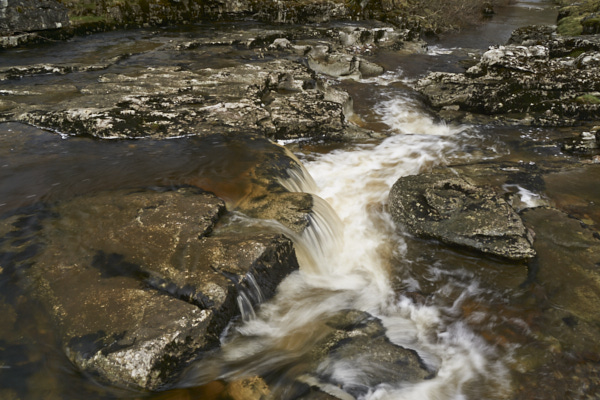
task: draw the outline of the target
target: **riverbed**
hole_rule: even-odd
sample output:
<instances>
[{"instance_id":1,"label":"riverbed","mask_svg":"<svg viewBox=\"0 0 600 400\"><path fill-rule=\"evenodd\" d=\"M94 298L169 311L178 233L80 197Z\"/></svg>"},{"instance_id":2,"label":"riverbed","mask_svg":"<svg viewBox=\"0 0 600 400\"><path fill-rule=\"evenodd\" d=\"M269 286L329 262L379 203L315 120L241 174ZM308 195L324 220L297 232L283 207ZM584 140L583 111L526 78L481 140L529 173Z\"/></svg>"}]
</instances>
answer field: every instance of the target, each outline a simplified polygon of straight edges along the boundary
<instances>
[{"instance_id":1,"label":"riverbed","mask_svg":"<svg viewBox=\"0 0 600 400\"><path fill-rule=\"evenodd\" d=\"M380 373L377 365L359 358L326 364L318 374L331 378L321 389L340 399L572 399L599 396L598 326L593 317L593 299L600 294L587 271L598 267L589 243L563 234L568 230L582 236L597 230L600 219L600 194L596 184L600 168L588 158L564 154L558 142L579 133L576 128L564 129L447 124L433 116L413 88L416 80L431 71L463 72L491 45L505 43L515 28L531 24L553 24L556 14L550 3L539 1L521 1L501 9L483 26L429 41L426 51L414 55L392 50L378 51L371 59L385 68L383 76L359 80L332 80L332 84L346 90L354 100L353 123L381 134L379 138L340 142L300 140L281 141L305 166L293 179L281 183L291 191L311 192L325 201L317 207L310 231L295 238L301 270L285 279L275 297L256 308L240 306L243 315L222 334L222 350L193 365L177 384L157 394L107 386L78 371L63 354L48 316L20 283L18 271L10 271L2 264L0 313L5 317L0 332L0 397L20 399L148 398L165 399L219 399L225 382L258 376L265 377L275 398L295 398L285 389L312 374L304 360L326 319L341 310L363 310L381 321L391 342L417 352L428 370L436 372L428 379L412 385L394 381L369 387L367 377ZM0 123L0 215L27 208L32 215L44 204L116 189L196 185L221 197L231 209L252 189L247 170L270 156L268 147L259 142L206 139L192 136L166 140L103 140L65 135L14 122ZM489 258L429 240L415 238L395 225L387 211L388 191L399 177L430 171L436 167L499 163L533 166L550 162L554 165L537 192L507 182L504 193L517 201L527 223L537 226L537 259L528 263ZM256 58L256 52L240 48L173 59L172 53L153 50L165 45L237 29L229 24L203 24L193 27L111 32L81 37L57 44L5 51L0 59L0 67L57 62L66 59L88 65L125 54L129 57L109 67L111 73L134 72L144 68L184 63L217 68ZM29 102L58 102L73 95L71 88L99 78L102 70L75 74L27 77L3 83L0 89L8 92L22 85L53 85L53 93L31 93ZM235 217L250 229L279 229L241 214ZM564 211L564 219L543 210L548 206Z\"/></svg>"}]
</instances>

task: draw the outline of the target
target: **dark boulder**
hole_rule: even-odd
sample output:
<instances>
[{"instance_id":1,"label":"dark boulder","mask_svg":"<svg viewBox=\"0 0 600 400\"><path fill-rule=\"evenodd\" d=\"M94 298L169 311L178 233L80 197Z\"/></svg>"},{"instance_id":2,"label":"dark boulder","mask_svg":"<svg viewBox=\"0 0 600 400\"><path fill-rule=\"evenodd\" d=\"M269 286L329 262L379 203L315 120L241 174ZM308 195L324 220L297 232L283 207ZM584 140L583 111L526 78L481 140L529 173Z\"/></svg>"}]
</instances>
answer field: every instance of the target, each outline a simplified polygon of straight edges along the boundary
<instances>
[{"instance_id":1,"label":"dark boulder","mask_svg":"<svg viewBox=\"0 0 600 400\"><path fill-rule=\"evenodd\" d=\"M392 187L389 198L389 210L396 223L407 228L409 232L419 237L433 238L448 244L468 248L492 255L513 260L529 259L536 256L532 246L533 239L519 216L510 205L490 188L476 186L461 178L448 174L430 174L425 174L402 177Z\"/></svg>"}]
</instances>

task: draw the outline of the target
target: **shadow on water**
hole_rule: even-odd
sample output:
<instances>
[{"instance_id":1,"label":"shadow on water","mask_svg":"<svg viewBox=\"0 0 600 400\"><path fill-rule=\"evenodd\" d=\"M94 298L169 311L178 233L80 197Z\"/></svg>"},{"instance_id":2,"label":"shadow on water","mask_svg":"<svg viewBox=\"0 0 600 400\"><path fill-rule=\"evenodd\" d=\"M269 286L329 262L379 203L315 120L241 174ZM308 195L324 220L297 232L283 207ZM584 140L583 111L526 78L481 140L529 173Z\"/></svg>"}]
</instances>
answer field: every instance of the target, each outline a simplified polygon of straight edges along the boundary
<instances>
[{"instance_id":1,"label":"shadow on water","mask_svg":"<svg viewBox=\"0 0 600 400\"><path fill-rule=\"evenodd\" d=\"M0 124L0 207L2 213L16 208L28 206L40 201L50 203L79 195L108 190L157 186L164 187L174 187L182 185L195 185L213 193L232 204L245 196L250 189L253 168L258 164L274 156L268 152L279 152L266 140L236 136L235 140L219 135L200 138L192 137L164 141L148 140L125 140L103 141L87 138L72 137L64 139L57 135L25 125L13 123Z\"/></svg>"}]
</instances>

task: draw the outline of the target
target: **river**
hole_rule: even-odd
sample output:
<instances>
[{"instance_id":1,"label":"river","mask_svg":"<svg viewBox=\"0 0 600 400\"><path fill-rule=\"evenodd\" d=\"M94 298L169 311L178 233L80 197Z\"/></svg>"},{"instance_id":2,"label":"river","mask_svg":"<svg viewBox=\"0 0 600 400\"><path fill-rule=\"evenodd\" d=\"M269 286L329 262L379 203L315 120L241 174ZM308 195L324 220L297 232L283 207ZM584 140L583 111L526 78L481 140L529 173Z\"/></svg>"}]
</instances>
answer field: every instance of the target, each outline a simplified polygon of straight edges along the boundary
<instances>
[{"instance_id":1,"label":"river","mask_svg":"<svg viewBox=\"0 0 600 400\"><path fill-rule=\"evenodd\" d=\"M282 183L292 191L313 192L325 201L316 205L312 229L295 238L301 269L284 280L276 297L255 309L243 307L244 319L231 326L223 338L222 351L191 371L177 388L156 395L104 387L75 370L60 351L46 315L36 312L37 304L24 296L24 289L4 279L1 283L4 296L16 299L18 314L6 314L13 328L0 342L0 387L21 394L23 399L146 398L166 399L219 398L210 391L212 383L257 375L268 376L273 392L284 394L286 384L308 372L302 360L318 337L315 333L330 314L349 309L364 311L380 319L391 342L416 351L435 376L416 384L365 385L365 377L378 373L377 366L369 362L339 360L320 371L337 384L329 390L340 398L391 399L510 399L543 398L568 384L552 377L578 368L560 348L550 357L546 350L554 346L537 344L538 333L553 321L540 322L540 294L530 287L532 266L481 257L465 251L448 249L437 242L417 239L397 228L386 210L388 192L398 177L425 172L436 166L498 160L535 163L548 157L567 157L546 144L564 134L560 130L446 124L431 116L411 87L415 80L429 71L463 72L465 60L476 59L489 45L505 43L513 29L530 24L554 22L556 12L548 2L530 0L501 8L486 25L431 41L425 54L409 55L383 50L373 58L388 71L378 78L336 83L354 97L355 120L364 127L387 134L387 138L348 143L283 142L302 162L305 169L296 171L295 178ZM244 170L265 152L260 144L243 146L227 141L216 143L193 137L164 141L102 141L72 137L66 138L17 123L0 123L0 212L102 190L138 186L162 186L194 181L224 198L230 205L242 196L246 185ZM132 40L147 49L180 37L176 29L160 34L136 31L95 35L52 46L4 52L0 65L47 62L69 56L90 62L100 51L127 52ZM564 203L575 197L600 200L600 193L588 193L587 177L598 169L592 169L583 174L558 177L548 184L547 193L518 192L524 207L535 207L549 197ZM169 58L149 59L150 54L122 64L118 69L134 69L146 64L169 65ZM597 223L598 210L588 203L580 211ZM577 376L588 384L596 370L578 371ZM248 220L247 224L265 229L280 229L259 221ZM231 61L195 60L217 64ZM540 381L546 385L537 398Z\"/></svg>"}]
</instances>

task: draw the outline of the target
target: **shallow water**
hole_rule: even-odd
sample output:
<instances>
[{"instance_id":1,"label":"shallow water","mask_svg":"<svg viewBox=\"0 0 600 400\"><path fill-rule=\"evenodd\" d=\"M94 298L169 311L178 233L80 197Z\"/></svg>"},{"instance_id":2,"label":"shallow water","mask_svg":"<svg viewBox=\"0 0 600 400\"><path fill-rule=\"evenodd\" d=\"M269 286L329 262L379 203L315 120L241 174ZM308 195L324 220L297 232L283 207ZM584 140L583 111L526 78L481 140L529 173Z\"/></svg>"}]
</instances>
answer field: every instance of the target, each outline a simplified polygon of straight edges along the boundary
<instances>
[{"instance_id":1,"label":"shallow water","mask_svg":"<svg viewBox=\"0 0 600 400\"><path fill-rule=\"evenodd\" d=\"M244 309L248 317L231 327L223 339L223 350L205 363L212 368L189 375L180 385L188 387L151 394L106 387L73 369L59 348L49 320L13 277L0 280L3 298L0 311L6 317L0 335L0 398L17 393L22 399L147 398L174 399L219 397L228 381L259 375L267 377L274 393L283 393L292 382L310 372L306 356L321 337L327 317L342 309L359 309L380 318L392 343L416 350L435 377L411 386L398 382L365 388L360 396L369 399L477 399L558 398L574 391L573 376L589 386L595 384L597 350L591 345L586 354L574 342L579 333L549 328L561 323L594 333L594 327L582 322L576 325L560 308L576 309L579 305L552 295L557 288L545 282L560 280L560 273L542 265L552 258L551 243L560 239L549 221L541 230L539 266L484 258L464 250L450 249L434 241L416 239L395 227L386 210L388 190L399 177L423 172L440 165L496 161L536 164L552 160L581 163L581 168L551 173L538 191L507 185L506 192L516 192L525 208L541 202L563 208L592 228L600 222L600 195L595 184L599 167L562 153L554 141L575 133L560 130L447 125L431 116L410 88L413 80L431 70L462 71L461 60L470 59L490 45L503 43L514 28L531 23L551 23L556 12L543 1L528 1L503 8L487 25L430 43L429 51L419 56L382 52L374 58L389 70L384 76L359 82L345 81L337 83L353 95L357 123L390 137L350 144L292 143L288 145L304 163L307 171L297 171L296 179L283 183L291 190L312 192L321 197L311 228L302 237L295 237L302 269L284 280L276 297L256 310ZM64 137L20 124L0 123L0 214L109 189L162 186L197 185L224 198L231 208L251 190L250 170L270 159L268 142L190 137L164 141L138 140L99 141L87 138ZM109 68L111 72L134 71L146 65L171 65L178 62L222 66L253 58L253 52L235 49L220 59L193 52L174 60L170 51L150 51L164 44L219 34L219 29L236 30L230 26L147 31L115 32L82 38L50 46L4 52L0 66L58 62L65 59L90 64L128 53L126 60ZM342 362L324 366L338 388L361 386L362 376L375 372L374 365ZM3 91L20 84L81 84L97 76L93 72L60 76L44 76L3 84ZM584 266L590 261L566 248L561 255L570 263ZM272 230L281 228L265 222L247 219L249 227ZM585 288L586 271L574 271L573 286ZM544 215L530 218L543 225ZM537 382L548 386L541 392Z\"/></svg>"}]
</instances>

